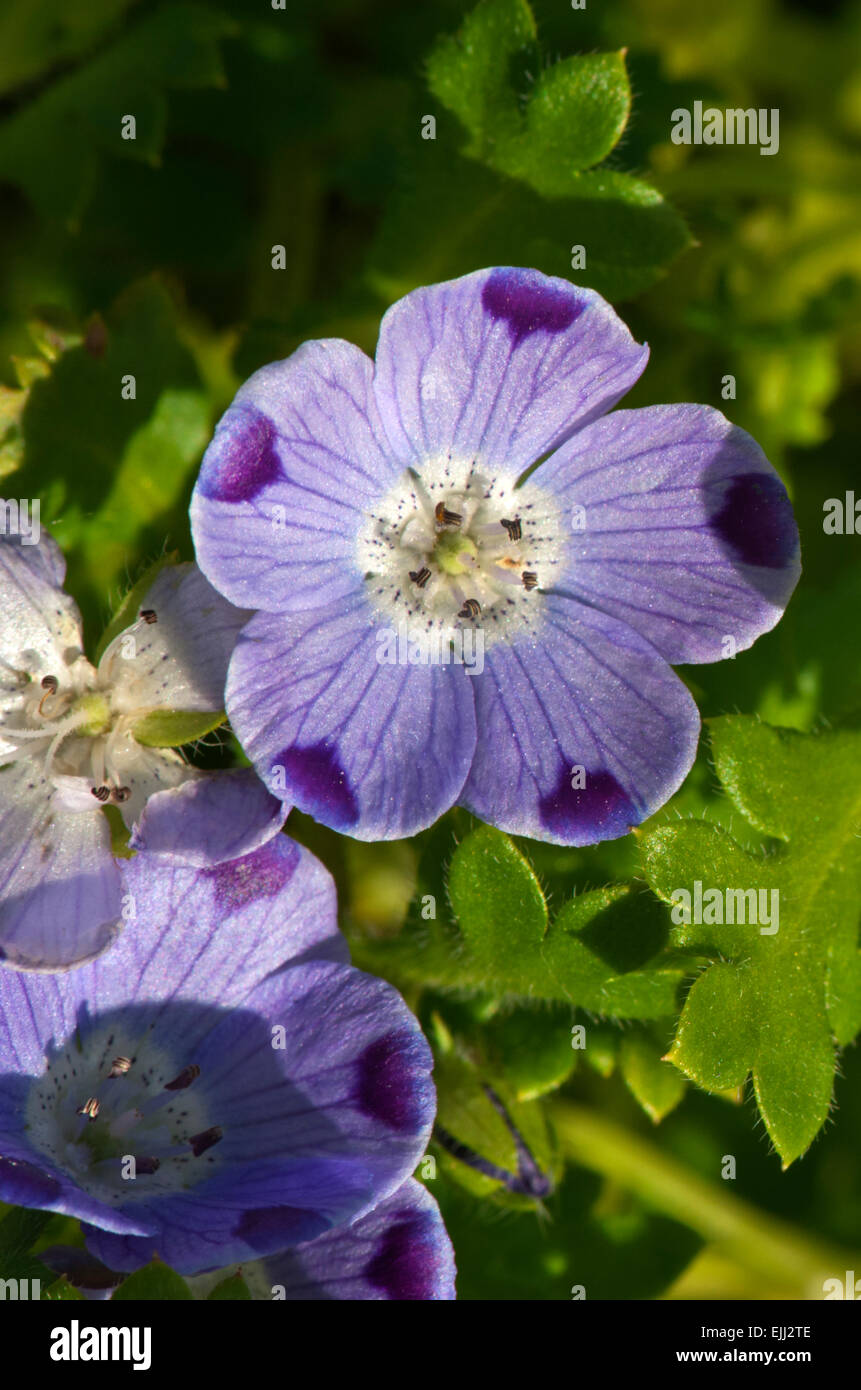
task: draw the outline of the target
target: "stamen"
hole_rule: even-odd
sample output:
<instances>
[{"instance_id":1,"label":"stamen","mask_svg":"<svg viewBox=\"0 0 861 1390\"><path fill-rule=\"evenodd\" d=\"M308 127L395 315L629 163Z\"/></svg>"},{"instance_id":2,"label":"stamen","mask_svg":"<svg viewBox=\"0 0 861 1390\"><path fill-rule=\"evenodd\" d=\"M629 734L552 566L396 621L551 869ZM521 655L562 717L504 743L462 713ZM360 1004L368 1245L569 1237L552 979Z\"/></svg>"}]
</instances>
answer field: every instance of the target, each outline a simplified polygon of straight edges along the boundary
<instances>
[{"instance_id":1,"label":"stamen","mask_svg":"<svg viewBox=\"0 0 861 1390\"><path fill-rule=\"evenodd\" d=\"M59 681L54 675L45 675L41 681L41 688L50 693L55 694L59 687Z\"/></svg>"},{"instance_id":2,"label":"stamen","mask_svg":"<svg viewBox=\"0 0 861 1390\"><path fill-rule=\"evenodd\" d=\"M111 789L110 797L113 802L120 803L126 802L131 796L131 788L124 786Z\"/></svg>"},{"instance_id":3,"label":"stamen","mask_svg":"<svg viewBox=\"0 0 861 1390\"><path fill-rule=\"evenodd\" d=\"M90 1121L94 1121L98 1116L100 1108L100 1103L97 1097L89 1097L83 1105L76 1110L77 1115L86 1116Z\"/></svg>"},{"instance_id":4,"label":"stamen","mask_svg":"<svg viewBox=\"0 0 861 1390\"><path fill-rule=\"evenodd\" d=\"M188 1139L194 1157L200 1156L207 1150L219 1142L223 1136L223 1130L218 1126L214 1126Z\"/></svg>"},{"instance_id":5,"label":"stamen","mask_svg":"<svg viewBox=\"0 0 861 1390\"><path fill-rule=\"evenodd\" d=\"M148 625L156 624L158 622L156 611L148 609L140 611L140 618Z\"/></svg>"},{"instance_id":6,"label":"stamen","mask_svg":"<svg viewBox=\"0 0 861 1390\"><path fill-rule=\"evenodd\" d=\"M501 519L501 525L507 530L510 541L520 541L522 533L521 522L519 517L512 519Z\"/></svg>"},{"instance_id":7,"label":"stamen","mask_svg":"<svg viewBox=\"0 0 861 1390\"><path fill-rule=\"evenodd\" d=\"M91 793L100 803L104 803L109 800L111 793L110 788L105 785L91 788Z\"/></svg>"},{"instance_id":8,"label":"stamen","mask_svg":"<svg viewBox=\"0 0 861 1390\"><path fill-rule=\"evenodd\" d=\"M424 588L431 576L431 570L424 565L419 571L409 571L409 578L420 588Z\"/></svg>"},{"instance_id":9,"label":"stamen","mask_svg":"<svg viewBox=\"0 0 861 1390\"><path fill-rule=\"evenodd\" d=\"M474 619L478 617L481 611L481 607L477 599L471 598L465 601L464 606L458 613L458 617L466 619Z\"/></svg>"},{"instance_id":10,"label":"stamen","mask_svg":"<svg viewBox=\"0 0 861 1390\"><path fill-rule=\"evenodd\" d=\"M157 1157L151 1156L144 1156L140 1157L134 1156L135 1170L135 1175L152 1175L160 1168L160 1161Z\"/></svg>"},{"instance_id":11,"label":"stamen","mask_svg":"<svg viewBox=\"0 0 861 1390\"><path fill-rule=\"evenodd\" d=\"M115 1079L126 1075L130 1070L133 1062L127 1057L120 1055L113 1060L111 1068L108 1074L108 1079Z\"/></svg>"},{"instance_id":12,"label":"stamen","mask_svg":"<svg viewBox=\"0 0 861 1390\"><path fill-rule=\"evenodd\" d=\"M200 1066L196 1064L191 1064L183 1069L173 1081L165 1085L164 1089L170 1091L177 1091L187 1088L200 1074Z\"/></svg>"},{"instance_id":13,"label":"stamen","mask_svg":"<svg viewBox=\"0 0 861 1390\"><path fill-rule=\"evenodd\" d=\"M529 592L538 586L538 578L536 573L531 571L524 571L522 574L522 581L524 588Z\"/></svg>"},{"instance_id":14,"label":"stamen","mask_svg":"<svg viewBox=\"0 0 861 1390\"><path fill-rule=\"evenodd\" d=\"M449 510L446 506L444 502L437 503L434 511L434 515L436 523L441 526L447 526L460 527L462 523L463 519L462 515Z\"/></svg>"}]
</instances>

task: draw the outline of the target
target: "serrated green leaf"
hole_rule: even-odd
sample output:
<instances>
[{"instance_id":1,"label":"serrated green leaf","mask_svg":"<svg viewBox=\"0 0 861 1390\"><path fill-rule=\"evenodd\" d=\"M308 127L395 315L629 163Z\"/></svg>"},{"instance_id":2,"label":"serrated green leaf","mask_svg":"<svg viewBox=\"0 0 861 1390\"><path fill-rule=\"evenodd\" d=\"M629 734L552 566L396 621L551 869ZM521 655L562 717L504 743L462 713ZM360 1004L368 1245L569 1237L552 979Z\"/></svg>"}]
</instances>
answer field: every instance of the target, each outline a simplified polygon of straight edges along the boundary
<instances>
[{"instance_id":1,"label":"serrated green leaf","mask_svg":"<svg viewBox=\"0 0 861 1390\"><path fill-rule=\"evenodd\" d=\"M207 712L163 710L153 710L133 725L132 732L136 741L146 747L165 748L175 748L204 737L225 722L226 716L224 711Z\"/></svg>"},{"instance_id":2,"label":"serrated green leaf","mask_svg":"<svg viewBox=\"0 0 861 1390\"><path fill-rule=\"evenodd\" d=\"M455 852L450 867L448 888L451 902L471 951L479 963L486 963L495 970L517 974L522 959L536 953L547 927L547 909L541 887L532 869L507 836L489 826L483 826L470 834Z\"/></svg>"},{"instance_id":3,"label":"serrated green leaf","mask_svg":"<svg viewBox=\"0 0 861 1390\"><path fill-rule=\"evenodd\" d=\"M158 1260L153 1262L132 1274L119 1285L112 1295L112 1301L191 1301L193 1296L186 1282L180 1275Z\"/></svg>"},{"instance_id":4,"label":"serrated green leaf","mask_svg":"<svg viewBox=\"0 0 861 1390\"><path fill-rule=\"evenodd\" d=\"M710 723L717 772L732 799L755 830L781 842L770 854L747 850L723 829L695 820L661 828L644 837L642 847L645 874L656 893L670 903L676 894L678 918L686 905L678 890L690 893L691 915L715 920L678 922L673 935L678 947L713 959L691 988L670 1054L677 1067L712 1092L739 1085L750 1072L765 1127L786 1165L806 1150L828 1116L838 1045L849 1043L861 1027L861 956L858 949L858 902L861 895L861 733L849 731L808 735L771 728L747 716L728 716ZM755 891L757 900L735 897Z\"/></svg>"},{"instance_id":5,"label":"serrated green leaf","mask_svg":"<svg viewBox=\"0 0 861 1390\"><path fill-rule=\"evenodd\" d=\"M456 116L470 136L464 152L506 175L523 180L547 197L569 194L571 175L596 165L609 154L623 132L630 110L630 93L623 53L588 54L564 59L547 68L542 65L534 18L526 0L483 0L467 18L458 36L442 38L428 60L428 81L431 92Z\"/></svg>"}]
</instances>

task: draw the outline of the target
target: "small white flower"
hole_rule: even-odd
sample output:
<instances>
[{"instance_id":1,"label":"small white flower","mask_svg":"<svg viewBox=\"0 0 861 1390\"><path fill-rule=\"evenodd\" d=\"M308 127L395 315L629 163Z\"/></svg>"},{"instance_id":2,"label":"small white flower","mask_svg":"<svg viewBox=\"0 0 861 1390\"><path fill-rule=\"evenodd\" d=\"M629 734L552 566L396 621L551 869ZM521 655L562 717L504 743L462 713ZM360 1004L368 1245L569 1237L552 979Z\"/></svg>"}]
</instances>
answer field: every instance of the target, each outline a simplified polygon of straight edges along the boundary
<instances>
[{"instance_id":1,"label":"small white flower","mask_svg":"<svg viewBox=\"0 0 861 1390\"><path fill-rule=\"evenodd\" d=\"M83 653L81 619L74 601L61 590L65 565L56 544L45 535L38 546L24 546L21 535L0 535L0 959L22 969L60 970L95 956L114 938L121 917L119 878L111 852L111 829L103 808L114 806L128 829L139 830L150 797L165 792L154 813L153 849L182 853L184 825L193 857L214 862L237 853L235 827L228 847L214 820L208 852L199 853L201 811L212 809L190 784L207 778L174 749L222 722L223 689L228 661L246 614L219 596L193 564L166 566L158 571L126 626L112 638L95 666ZM249 838L237 852L246 852L278 829L271 812L276 804L261 787L251 793Z\"/></svg>"}]
</instances>

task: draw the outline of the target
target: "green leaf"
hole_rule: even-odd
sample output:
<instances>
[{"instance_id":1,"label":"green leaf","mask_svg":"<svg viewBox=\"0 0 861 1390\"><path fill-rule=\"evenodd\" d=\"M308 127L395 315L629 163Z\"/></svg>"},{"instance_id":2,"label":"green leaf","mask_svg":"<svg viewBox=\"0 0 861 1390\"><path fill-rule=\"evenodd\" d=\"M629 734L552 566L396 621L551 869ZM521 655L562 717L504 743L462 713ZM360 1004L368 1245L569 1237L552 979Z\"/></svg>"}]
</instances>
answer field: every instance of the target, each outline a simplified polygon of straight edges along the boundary
<instances>
[{"instance_id":1,"label":"green leaf","mask_svg":"<svg viewBox=\"0 0 861 1390\"><path fill-rule=\"evenodd\" d=\"M70 1282L66 1276L62 1275L52 1283L42 1292L42 1301L85 1301L85 1295Z\"/></svg>"},{"instance_id":2,"label":"green leaf","mask_svg":"<svg viewBox=\"0 0 861 1390\"><path fill-rule=\"evenodd\" d=\"M526 0L483 0L467 18L458 36L442 38L428 60L428 81L431 92L456 116L470 136L463 152L512 177L521 178L547 197L569 193L571 175L599 163L610 153L623 132L630 110L630 90L622 52L569 57L543 69L534 18Z\"/></svg>"},{"instance_id":3,"label":"green leaf","mask_svg":"<svg viewBox=\"0 0 861 1390\"><path fill-rule=\"evenodd\" d=\"M16 487L42 497L42 517L50 516L54 538L70 553L68 587L80 600L89 597L100 612L106 593L124 581L130 564L148 547L157 554L169 530L173 541L188 530L184 493L208 437L212 407L193 358L185 346L177 308L162 282L153 277L132 285L106 314L106 339L95 354L85 343L67 350L53 366L49 377L32 384L23 413L24 459L16 478ZM135 376L135 397L123 396L123 378Z\"/></svg>"},{"instance_id":4,"label":"green leaf","mask_svg":"<svg viewBox=\"0 0 861 1390\"><path fill-rule=\"evenodd\" d=\"M216 1285L207 1296L207 1301L251 1301L251 1295L247 1283L240 1272L236 1271Z\"/></svg>"},{"instance_id":5,"label":"green leaf","mask_svg":"<svg viewBox=\"0 0 861 1390\"><path fill-rule=\"evenodd\" d=\"M575 1069L578 1053L572 1045L570 1008L557 1006L548 1008L518 1008L512 1012L495 1014L481 1029L479 1039L488 1070L497 1079L504 1078L511 1087L518 1102L533 1100L561 1086Z\"/></svg>"},{"instance_id":6,"label":"green leaf","mask_svg":"<svg viewBox=\"0 0 861 1390\"><path fill-rule=\"evenodd\" d=\"M467 837L454 854L450 868L448 887L451 903L471 951L479 965L485 964L495 972L517 975L523 959L536 954L547 927L547 909L541 887L532 869L505 834L488 826L482 826Z\"/></svg>"},{"instance_id":7,"label":"green leaf","mask_svg":"<svg viewBox=\"0 0 861 1390\"><path fill-rule=\"evenodd\" d=\"M164 143L167 118L166 88L222 85L224 80L217 44L233 27L223 14L194 5L174 4L143 17L140 22L82 68L56 82L8 118L0 130L0 176L23 187L43 216L76 225L95 185L101 160L105 155L157 163ZM122 139L121 122L126 114L136 118L136 139Z\"/></svg>"},{"instance_id":8,"label":"green leaf","mask_svg":"<svg viewBox=\"0 0 861 1390\"><path fill-rule=\"evenodd\" d=\"M54 1213L30 1208L12 1208L0 1221L0 1269L5 1269L9 1263L28 1253L54 1217Z\"/></svg>"},{"instance_id":9,"label":"green leaf","mask_svg":"<svg viewBox=\"0 0 861 1390\"><path fill-rule=\"evenodd\" d=\"M535 22L526 0L483 0L467 18L459 36L440 39L430 56L427 75L432 93L441 104L435 138L422 141L413 154L412 173L382 224L366 277L372 289L382 297L395 298L417 285L464 274L480 265L528 265L594 288L612 300L629 296L649 286L690 240L683 222L654 188L626 173L597 166L612 152L629 118L630 94L623 52L574 56L547 67L538 47Z\"/></svg>"},{"instance_id":10,"label":"green leaf","mask_svg":"<svg viewBox=\"0 0 861 1390\"><path fill-rule=\"evenodd\" d=\"M119 1286L112 1295L112 1301L191 1301L193 1296L185 1280L178 1274L157 1259L148 1265L134 1273Z\"/></svg>"},{"instance_id":11,"label":"green leaf","mask_svg":"<svg viewBox=\"0 0 861 1390\"><path fill-rule=\"evenodd\" d=\"M12 91L59 63L66 63L86 53L103 35L131 4L132 0L66 0L60 23L54 0L6 0L0 15L0 94Z\"/></svg>"},{"instance_id":12,"label":"green leaf","mask_svg":"<svg viewBox=\"0 0 861 1390\"><path fill-rule=\"evenodd\" d=\"M512 1132L484 1089L487 1076L467 1057L452 1049L437 1055L434 1074L438 1100L437 1123L447 1134L474 1154L489 1161L514 1178L518 1173L518 1154ZM540 1104L519 1102L506 1084L497 1084L494 1078L494 1088L537 1165L543 1173L552 1173L554 1160L552 1144L543 1111ZM511 1191L497 1178L485 1174L438 1144L441 1167L466 1189L478 1195L490 1197L502 1205L521 1209L534 1207L534 1199Z\"/></svg>"},{"instance_id":13,"label":"green leaf","mask_svg":"<svg viewBox=\"0 0 861 1390\"><path fill-rule=\"evenodd\" d=\"M637 1027L623 1035L620 1046L619 1058L622 1074L633 1095L656 1125L682 1101L686 1088L685 1077L667 1061L661 1058L662 1045L655 1031Z\"/></svg>"},{"instance_id":14,"label":"green leaf","mask_svg":"<svg viewBox=\"0 0 861 1390\"><path fill-rule=\"evenodd\" d=\"M745 716L729 716L710 723L716 769L730 797L754 829L780 843L766 853L747 849L725 831L698 819L656 830L643 838L643 862L649 883L669 903L680 889L690 893L694 918L697 890L702 896L701 916L713 915L714 922L679 922L673 934L677 947L711 960L690 990L669 1056L696 1083L713 1092L739 1086L751 1073L759 1109L769 1134L786 1166L806 1150L829 1115L837 1046L847 1045L861 1027L861 956L858 949L858 901L861 894L861 733L849 731L808 735L771 728ZM740 915L741 902L727 893L756 891L757 921L723 921ZM778 907L777 931L773 931L774 904ZM749 917L752 900L746 899L744 916Z\"/></svg>"},{"instance_id":15,"label":"green leaf","mask_svg":"<svg viewBox=\"0 0 861 1390\"><path fill-rule=\"evenodd\" d=\"M137 742L147 747L174 748L201 738L223 724L227 718L224 711L207 712L163 710L153 710L133 726L132 733Z\"/></svg>"}]
</instances>

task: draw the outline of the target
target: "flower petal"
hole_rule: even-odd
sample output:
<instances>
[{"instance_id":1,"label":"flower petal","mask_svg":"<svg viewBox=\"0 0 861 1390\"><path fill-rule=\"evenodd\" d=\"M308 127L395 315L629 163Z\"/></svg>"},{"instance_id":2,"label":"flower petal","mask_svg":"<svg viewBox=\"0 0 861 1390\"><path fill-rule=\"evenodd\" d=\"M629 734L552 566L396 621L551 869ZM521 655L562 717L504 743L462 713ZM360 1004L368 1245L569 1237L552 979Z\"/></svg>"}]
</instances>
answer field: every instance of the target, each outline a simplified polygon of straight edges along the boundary
<instances>
[{"instance_id":1,"label":"flower petal","mask_svg":"<svg viewBox=\"0 0 861 1390\"><path fill-rule=\"evenodd\" d=\"M475 678L478 742L474 763L461 800L476 816L506 831L556 843L580 845L621 837L661 806L684 780L696 753L699 719L695 702L679 678L647 642L615 618L549 594L544 599L545 622L535 636L493 646L486 656L484 673Z\"/></svg>"},{"instance_id":2,"label":"flower petal","mask_svg":"<svg viewBox=\"0 0 861 1390\"><path fill-rule=\"evenodd\" d=\"M293 966L268 978L249 995L244 1009L222 1017L195 1052L211 1113L224 1119L216 1169L188 1191L144 1200L139 1208L159 1227L151 1239L118 1239L87 1231L88 1248L115 1268L134 1268L158 1253L181 1272L193 1272L273 1252L304 1241L367 1212L401 1185L425 1150L435 1111L431 1053L414 1017L391 985L346 966L317 961Z\"/></svg>"},{"instance_id":3,"label":"flower petal","mask_svg":"<svg viewBox=\"0 0 861 1390\"><path fill-rule=\"evenodd\" d=\"M327 1232L312 1241L243 1268L250 1290L263 1298L284 1298L288 1300L454 1300L454 1253L436 1202L421 1184L411 1179L359 1221Z\"/></svg>"},{"instance_id":4,"label":"flower petal","mask_svg":"<svg viewBox=\"0 0 861 1390\"><path fill-rule=\"evenodd\" d=\"M70 812L68 786L55 787L29 759L0 768L0 863L3 867L0 903L0 960L16 969L49 971L64 970L97 956L112 942L120 922L120 878L110 851L110 831L106 820L91 796L88 810Z\"/></svg>"},{"instance_id":5,"label":"flower petal","mask_svg":"<svg viewBox=\"0 0 861 1390\"><path fill-rule=\"evenodd\" d=\"M535 481L565 501L573 526L567 568L554 587L615 616L645 636L669 662L709 662L745 649L778 622L800 574L798 533L786 489L754 440L709 406L675 405L616 412L586 427L540 466Z\"/></svg>"},{"instance_id":6,"label":"flower petal","mask_svg":"<svg viewBox=\"0 0 861 1390\"><path fill-rule=\"evenodd\" d=\"M131 848L151 854L168 855L185 864L205 867L246 856L264 844L281 829L289 808L270 794L252 769L242 768L208 775L150 797L132 835Z\"/></svg>"},{"instance_id":7,"label":"flower petal","mask_svg":"<svg viewBox=\"0 0 861 1390\"><path fill-rule=\"evenodd\" d=\"M355 540L361 519L402 466L390 455L372 391L373 363L354 345L337 339L306 342L288 359L262 368L246 382L221 420L205 456L191 506L192 527L198 561L219 589L237 603L269 611L297 609L328 602L356 590L363 580L355 559Z\"/></svg>"},{"instance_id":8,"label":"flower petal","mask_svg":"<svg viewBox=\"0 0 861 1390\"><path fill-rule=\"evenodd\" d=\"M63 562L55 543L45 534L38 545L24 544L20 535L0 533L0 694L0 710L8 710L18 703L27 677L36 682L45 675L56 675L82 657L81 618L75 602L61 590Z\"/></svg>"},{"instance_id":9,"label":"flower petal","mask_svg":"<svg viewBox=\"0 0 861 1390\"><path fill-rule=\"evenodd\" d=\"M503 267L478 271L456 280L418 289L393 305L383 318L376 358L375 393L392 448L402 465L420 467L426 460L447 455L456 460L478 460L499 472L517 475L587 422L607 411L629 389L645 367L649 349L637 344L610 306L595 292L533 270Z\"/></svg>"},{"instance_id":10,"label":"flower petal","mask_svg":"<svg viewBox=\"0 0 861 1390\"><path fill-rule=\"evenodd\" d=\"M363 840L406 837L431 823L455 802L468 773L475 742L475 721L471 677L458 665L403 665L378 659L384 652L379 622L363 599L328 606L313 614L256 615L243 631L230 667L227 702L232 725L263 780L301 809L329 826Z\"/></svg>"},{"instance_id":11,"label":"flower petal","mask_svg":"<svg viewBox=\"0 0 861 1390\"><path fill-rule=\"evenodd\" d=\"M250 614L234 607L215 590L195 564L187 563L160 569L140 608L151 615L150 621L141 618L116 637L103 654L99 667L100 675L114 686L113 701L116 712L131 713L147 709L165 709L187 711L218 711L223 708L225 679L229 660L238 632Z\"/></svg>"}]
</instances>

